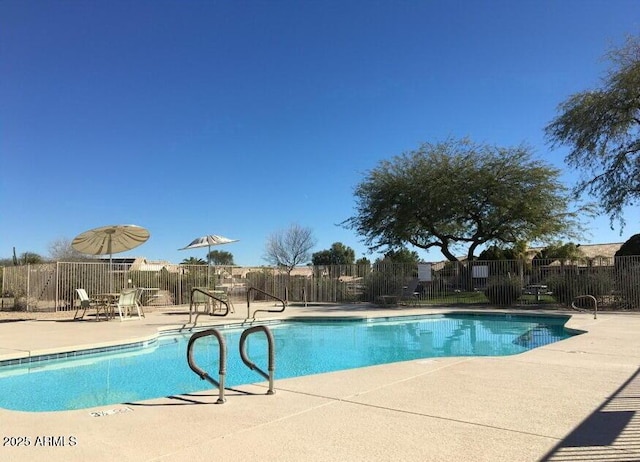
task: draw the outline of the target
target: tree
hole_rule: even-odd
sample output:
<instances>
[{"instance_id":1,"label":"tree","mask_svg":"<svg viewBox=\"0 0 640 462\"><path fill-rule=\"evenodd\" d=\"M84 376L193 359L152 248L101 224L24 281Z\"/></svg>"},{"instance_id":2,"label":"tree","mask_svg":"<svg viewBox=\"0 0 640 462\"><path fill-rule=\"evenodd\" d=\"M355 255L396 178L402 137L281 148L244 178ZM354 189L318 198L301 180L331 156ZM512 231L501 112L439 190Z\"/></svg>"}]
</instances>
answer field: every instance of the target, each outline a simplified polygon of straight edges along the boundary
<instances>
[{"instance_id":1,"label":"tree","mask_svg":"<svg viewBox=\"0 0 640 462\"><path fill-rule=\"evenodd\" d=\"M549 265L558 259L563 266L565 261L574 261L584 257L584 254L580 248L580 244L568 243L557 243L551 244L540 251L534 256L533 263L537 265Z\"/></svg>"},{"instance_id":2,"label":"tree","mask_svg":"<svg viewBox=\"0 0 640 462\"><path fill-rule=\"evenodd\" d=\"M515 260L522 260L526 258L526 243L522 242L519 242L510 247L501 247L497 245L493 245L488 247L480 253L478 260L483 261Z\"/></svg>"},{"instance_id":3,"label":"tree","mask_svg":"<svg viewBox=\"0 0 640 462\"><path fill-rule=\"evenodd\" d=\"M397 250L392 249L385 253L383 259L378 259L377 263L398 263L409 264L418 263L420 259L418 253L405 248L401 248Z\"/></svg>"},{"instance_id":4,"label":"tree","mask_svg":"<svg viewBox=\"0 0 640 462\"><path fill-rule=\"evenodd\" d=\"M234 265L234 261L232 253L226 251L212 250L208 255L209 261L214 265Z\"/></svg>"},{"instance_id":5,"label":"tree","mask_svg":"<svg viewBox=\"0 0 640 462\"><path fill-rule=\"evenodd\" d=\"M507 249L502 248L497 245L492 245L483 250L479 255L478 260L483 261L491 261L508 260L507 255Z\"/></svg>"},{"instance_id":6,"label":"tree","mask_svg":"<svg viewBox=\"0 0 640 462\"><path fill-rule=\"evenodd\" d=\"M380 163L355 189L356 215L343 222L344 226L357 231L372 250L386 246L391 249L401 248L407 244L423 249L438 248L449 261L459 261L453 252L459 247L466 248L467 259L471 261L478 246L549 240L554 237L578 235L581 228L577 220L577 212L569 211L569 198L566 189L559 181L559 171L539 160L533 160L528 147L507 148L476 144L467 139L451 140L436 144L425 143L419 149Z\"/></svg>"},{"instance_id":7,"label":"tree","mask_svg":"<svg viewBox=\"0 0 640 462\"><path fill-rule=\"evenodd\" d=\"M278 231L269 236L266 243L264 260L276 266L283 267L289 276L295 266L308 262L310 258L310 251L316 243L311 229L292 224L288 229Z\"/></svg>"},{"instance_id":8,"label":"tree","mask_svg":"<svg viewBox=\"0 0 640 462\"><path fill-rule=\"evenodd\" d=\"M612 67L598 89L585 91L572 95L559 106L559 114L546 128L546 134L552 146L565 145L571 149L565 160L568 165L582 171L585 178L578 182L574 190L577 196L586 190L597 198L612 222L618 221L623 228L625 223L622 213L622 208L640 198L640 38L630 36L624 46L609 53Z\"/></svg>"},{"instance_id":9,"label":"tree","mask_svg":"<svg viewBox=\"0 0 640 462\"><path fill-rule=\"evenodd\" d=\"M85 261L90 259L86 255L77 251L73 248L69 239L65 238L59 238L49 243L48 249L49 251L49 256L52 261L62 261L66 262Z\"/></svg>"},{"instance_id":10,"label":"tree","mask_svg":"<svg viewBox=\"0 0 640 462\"><path fill-rule=\"evenodd\" d=\"M207 263L206 261L200 258L193 257L190 257L183 259L183 261L179 264L184 265L206 265Z\"/></svg>"},{"instance_id":11,"label":"tree","mask_svg":"<svg viewBox=\"0 0 640 462\"><path fill-rule=\"evenodd\" d=\"M619 250L615 253L615 257L630 256L640 256L640 234L636 234L632 236L627 240L623 243Z\"/></svg>"},{"instance_id":12,"label":"tree","mask_svg":"<svg viewBox=\"0 0 640 462\"><path fill-rule=\"evenodd\" d=\"M339 242L337 242L332 244L330 249L317 252L312 255L312 263L317 266L324 265L324 266L335 265L349 265L354 263L355 257L355 251L351 248Z\"/></svg>"},{"instance_id":13,"label":"tree","mask_svg":"<svg viewBox=\"0 0 640 462\"><path fill-rule=\"evenodd\" d=\"M39 254L31 252L23 252L18 259L18 261L19 265L36 264L40 264L44 262L44 259Z\"/></svg>"},{"instance_id":14,"label":"tree","mask_svg":"<svg viewBox=\"0 0 640 462\"><path fill-rule=\"evenodd\" d=\"M371 269L371 262L368 258L364 257L360 257L355 263L357 268L357 274L355 274L359 277L363 277L369 273Z\"/></svg>"}]
</instances>

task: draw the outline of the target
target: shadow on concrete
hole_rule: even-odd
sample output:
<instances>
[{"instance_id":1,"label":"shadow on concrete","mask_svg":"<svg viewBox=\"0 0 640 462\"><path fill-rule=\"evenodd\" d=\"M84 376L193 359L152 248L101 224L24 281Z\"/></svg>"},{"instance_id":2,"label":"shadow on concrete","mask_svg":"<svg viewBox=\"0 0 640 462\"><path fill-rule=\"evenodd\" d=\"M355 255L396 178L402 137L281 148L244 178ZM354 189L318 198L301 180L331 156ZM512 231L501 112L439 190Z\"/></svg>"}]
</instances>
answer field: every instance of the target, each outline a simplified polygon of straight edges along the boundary
<instances>
[{"instance_id":1,"label":"shadow on concrete","mask_svg":"<svg viewBox=\"0 0 640 462\"><path fill-rule=\"evenodd\" d=\"M638 369L620 388L555 447L540 460L543 461L594 461L598 460L633 461L640 461L640 369Z\"/></svg>"},{"instance_id":2,"label":"shadow on concrete","mask_svg":"<svg viewBox=\"0 0 640 462\"><path fill-rule=\"evenodd\" d=\"M211 393L200 393L196 394L188 393L180 395L173 395L165 397L162 402L148 403L150 402L135 402L123 403L129 406L146 407L160 407L186 405L206 405L219 404L211 400L219 397L218 392L213 392ZM263 396L268 396L263 392L251 392L230 387L225 387L225 397L227 398L235 396L248 396L252 397Z\"/></svg>"}]
</instances>

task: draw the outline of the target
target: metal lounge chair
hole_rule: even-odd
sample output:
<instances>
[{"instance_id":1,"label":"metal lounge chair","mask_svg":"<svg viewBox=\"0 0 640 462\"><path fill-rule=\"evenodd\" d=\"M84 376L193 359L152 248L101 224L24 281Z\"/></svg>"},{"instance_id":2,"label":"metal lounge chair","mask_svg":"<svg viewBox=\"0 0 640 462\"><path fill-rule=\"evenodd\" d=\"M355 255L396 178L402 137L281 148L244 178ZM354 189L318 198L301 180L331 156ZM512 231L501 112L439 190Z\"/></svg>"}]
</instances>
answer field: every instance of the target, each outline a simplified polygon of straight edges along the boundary
<instances>
[{"instance_id":1,"label":"metal lounge chair","mask_svg":"<svg viewBox=\"0 0 640 462\"><path fill-rule=\"evenodd\" d=\"M416 290L419 282L417 278L412 278L408 280L406 285L402 288L402 292L400 298L401 303L408 305L417 306L419 293Z\"/></svg>"},{"instance_id":2,"label":"metal lounge chair","mask_svg":"<svg viewBox=\"0 0 640 462\"><path fill-rule=\"evenodd\" d=\"M137 314L137 319L141 319L141 313L138 301L138 290L134 288L130 289L124 289L121 291L117 305L118 313L121 321L134 319L134 309Z\"/></svg>"},{"instance_id":3,"label":"metal lounge chair","mask_svg":"<svg viewBox=\"0 0 640 462\"><path fill-rule=\"evenodd\" d=\"M144 306L142 299L145 289L143 288L137 288L136 291L136 301L140 315L143 317L147 317L145 315L143 306Z\"/></svg>"},{"instance_id":4,"label":"metal lounge chair","mask_svg":"<svg viewBox=\"0 0 640 462\"><path fill-rule=\"evenodd\" d=\"M211 314L216 310L218 303L215 299L196 291L193 295L193 304L197 312L197 310L199 305L205 305L205 311ZM228 294L228 290L222 288L217 290L204 287L198 287L196 288L209 293L213 296L228 303L231 313L236 312ZM222 306L220 306L221 310Z\"/></svg>"},{"instance_id":5,"label":"metal lounge chair","mask_svg":"<svg viewBox=\"0 0 640 462\"><path fill-rule=\"evenodd\" d=\"M200 305L204 306L204 311L210 314L211 310L211 298L200 292L196 290L193 294L192 302L196 312L197 312ZM210 290L206 287L194 287L197 289L207 292Z\"/></svg>"},{"instance_id":6,"label":"metal lounge chair","mask_svg":"<svg viewBox=\"0 0 640 462\"><path fill-rule=\"evenodd\" d=\"M96 320L99 320L100 312L102 307L105 319L108 319L108 316L106 312L103 305L97 301L90 298L87 294L86 289L80 288L75 290L79 298L80 303L77 308L73 319L76 320L83 319L88 309L95 308L96 310ZM78 317L78 312L82 309L82 314Z\"/></svg>"}]
</instances>

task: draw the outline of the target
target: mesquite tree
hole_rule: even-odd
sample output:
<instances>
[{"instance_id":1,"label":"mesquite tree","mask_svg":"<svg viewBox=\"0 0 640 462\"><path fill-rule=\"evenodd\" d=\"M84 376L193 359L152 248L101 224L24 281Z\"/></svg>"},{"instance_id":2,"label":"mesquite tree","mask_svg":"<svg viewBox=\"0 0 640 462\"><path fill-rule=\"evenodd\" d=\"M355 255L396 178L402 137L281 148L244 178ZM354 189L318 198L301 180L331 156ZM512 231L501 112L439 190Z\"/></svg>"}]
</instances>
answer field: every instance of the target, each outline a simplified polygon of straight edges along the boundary
<instances>
[{"instance_id":1,"label":"mesquite tree","mask_svg":"<svg viewBox=\"0 0 640 462\"><path fill-rule=\"evenodd\" d=\"M418 149L379 163L355 189L356 214L342 223L348 228L356 230L372 250L384 247L398 249L408 244L421 249L438 248L449 261L459 261L456 252L465 252L467 260L472 260L479 246L495 244L502 245L514 245L521 242L544 242L563 237L579 237L581 230L577 217L578 211L570 209L570 196L559 180L559 171L541 160L533 159L530 150L524 146L509 148L477 144L467 139L451 139L437 144L424 144Z\"/></svg>"},{"instance_id":2,"label":"mesquite tree","mask_svg":"<svg viewBox=\"0 0 640 462\"><path fill-rule=\"evenodd\" d=\"M567 145L571 150L565 159L567 164L581 171L584 175L575 188L576 195L588 191L597 198L612 222L617 221L624 227L623 207L632 204L640 198L640 38L631 36L624 46L611 52L609 56L613 64L600 88L577 93L571 96L559 106L559 114L546 128L546 134L552 145Z\"/></svg>"}]
</instances>

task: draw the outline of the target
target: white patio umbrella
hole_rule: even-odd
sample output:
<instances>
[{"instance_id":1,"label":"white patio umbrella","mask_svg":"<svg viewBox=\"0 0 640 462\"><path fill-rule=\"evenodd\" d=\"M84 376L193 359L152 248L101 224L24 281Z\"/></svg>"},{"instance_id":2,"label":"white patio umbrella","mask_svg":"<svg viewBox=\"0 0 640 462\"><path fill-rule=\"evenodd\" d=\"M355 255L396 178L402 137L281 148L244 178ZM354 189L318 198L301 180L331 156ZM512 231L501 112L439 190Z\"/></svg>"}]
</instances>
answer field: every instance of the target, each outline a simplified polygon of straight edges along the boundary
<instances>
[{"instance_id":1,"label":"white patio umbrella","mask_svg":"<svg viewBox=\"0 0 640 462\"><path fill-rule=\"evenodd\" d=\"M149 231L142 227L135 225L110 225L92 229L82 233L75 237L71 244L74 249L84 254L97 255L109 255L110 273L109 290L112 291L112 257L113 253L118 253L133 249L144 243L149 239L150 235Z\"/></svg>"},{"instance_id":2,"label":"white patio umbrella","mask_svg":"<svg viewBox=\"0 0 640 462\"><path fill-rule=\"evenodd\" d=\"M207 286L209 286L210 280L210 260L211 246L221 245L236 242L239 240L235 239L231 239L218 235L207 235L195 239L188 245L185 247L178 250L185 250L204 247L208 247L207 258Z\"/></svg>"}]
</instances>

